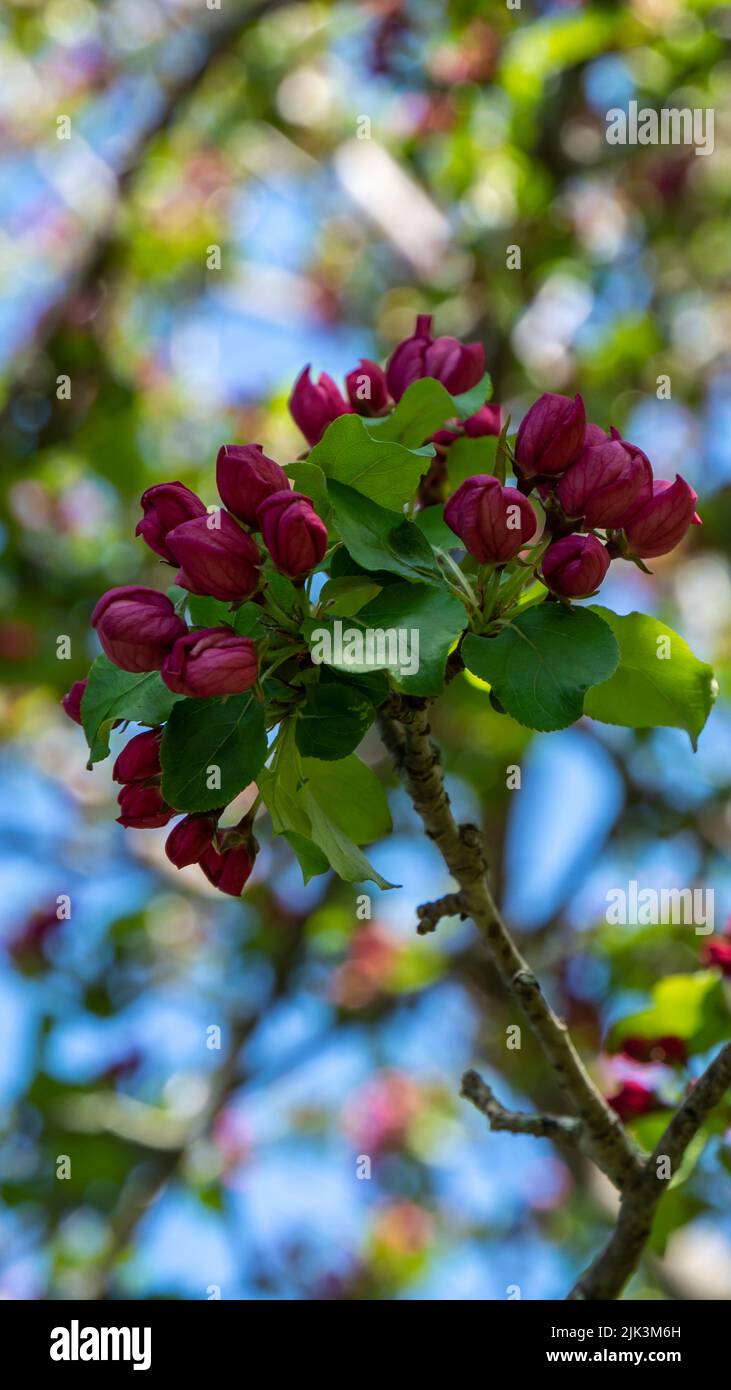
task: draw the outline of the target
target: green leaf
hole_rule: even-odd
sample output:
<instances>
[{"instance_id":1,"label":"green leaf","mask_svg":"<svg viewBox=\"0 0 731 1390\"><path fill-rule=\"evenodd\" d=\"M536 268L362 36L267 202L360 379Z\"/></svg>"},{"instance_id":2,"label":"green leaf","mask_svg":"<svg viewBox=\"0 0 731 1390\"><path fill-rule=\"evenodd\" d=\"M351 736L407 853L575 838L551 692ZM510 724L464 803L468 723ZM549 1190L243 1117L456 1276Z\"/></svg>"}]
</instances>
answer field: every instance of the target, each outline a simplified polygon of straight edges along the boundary
<instances>
[{"instance_id":1,"label":"green leaf","mask_svg":"<svg viewBox=\"0 0 731 1390\"><path fill-rule=\"evenodd\" d=\"M630 1036L646 1038L673 1036L683 1039L691 1053L702 1053L728 1038L730 1019L722 982L717 971L707 970L693 973L666 976L655 984L651 992L652 1003L649 1007L616 1022L611 1030L607 1045L610 1052L619 1051L623 1040Z\"/></svg>"},{"instance_id":2,"label":"green leaf","mask_svg":"<svg viewBox=\"0 0 731 1390\"><path fill-rule=\"evenodd\" d=\"M637 728L668 726L687 730L693 749L709 715L717 690L712 668L697 658L679 635L655 618L635 612L621 617L602 606L592 605L592 610L610 626L619 644L620 664L610 679L590 690L585 702L585 713L602 722Z\"/></svg>"},{"instance_id":3,"label":"green leaf","mask_svg":"<svg viewBox=\"0 0 731 1390\"><path fill-rule=\"evenodd\" d=\"M426 537L432 547L448 551L454 549L461 548L461 542L444 520L444 509L442 504L427 507L415 513L413 520Z\"/></svg>"},{"instance_id":4,"label":"green leaf","mask_svg":"<svg viewBox=\"0 0 731 1390\"><path fill-rule=\"evenodd\" d=\"M498 475L497 453L500 440L494 436L483 436L472 438L465 436L454 441L448 450L447 459L448 476L450 493L454 492L467 478L479 474Z\"/></svg>"},{"instance_id":5,"label":"green leaf","mask_svg":"<svg viewBox=\"0 0 731 1390\"><path fill-rule=\"evenodd\" d=\"M443 687L444 670L449 651L468 623L465 608L446 588L437 589L419 585L402 583L390 586L359 612L358 621L365 628L396 632L400 644L404 635L403 652L399 652L399 663L386 665L395 687L412 695L438 695ZM413 673L403 675L403 666L413 663L417 667ZM401 659L402 653L407 659L406 664Z\"/></svg>"},{"instance_id":6,"label":"green leaf","mask_svg":"<svg viewBox=\"0 0 731 1390\"><path fill-rule=\"evenodd\" d=\"M296 745L302 755L325 760L338 760L349 754L358 746L374 718L374 708L370 701L355 689L344 684L327 684L310 687L306 700L298 712L296 727Z\"/></svg>"},{"instance_id":7,"label":"green leaf","mask_svg":"<svg viewBox=\"0 0 731 1390\"><path fill-rule=\"evenodd\" d=\"M335 823L358 845L366 844L390 834L392 825L386 792L376 774L354 754L337 762L327 762L306 758L301 761L302 772L318 802L326 808Z\"/></svg>"},{"instance_id":8,"label":"green leaf","mask_svg":"<svg viewBox=\"0 0 731 1390\"><path fill-rule=\"evenodd\" d=\"M90 765L104 759L109 754L109 733L115 720L128 720L150 727L164 723L179 697L165 687L159 672L132 673L121 670L104 655L100 655L93 661L81 706L82 723L90 750Z\"/></svg>"},{"instance_id":9,"label":"green leaf","mask_svg":"<svg viewBox=\"0 0 731 1390\"><path fill-rule=\"evenodd\" d=\"M263 767L267 754L264 710L251 693L223 698L182 700L174 707L164 733L161 746L162 792L167 802L179 810L189 812L210 810L227 804L254 779ZM210 774L212 768L219 768L219 779L211 779ZM208 788L208 780L218 780L221 785Z\"/></svg>"},{"instance_id":10,"label":"green leaf","mask_svg":"<svg viewBox=\"0 0 731 1390\"><path fill-rule=\"evenodd\" d=\"M449 420L457 417L459 406L439 380L424 378L413 382L408 388L389 416L366 420L366 429L378 440L392 440L410 448L418 447Z\"/></svg>"},{"instance_id":11,"label":"green leaf","mask_svg":"<svg viewBox=\"0 0 731 1390\"><path fill-rule=\"evenodd\" d=\"M566 608L559 604L545 602L522 613L494 639L469 635L463 643L462 654L466 665L472 673L489 682L504 709L520 723L539 731L551 731L566 727L582 716L586 689L611 676L619 661L619 648L609 626L588 609Z\"/></svg>"},{"instance_id":12,"label":"green leaf","mask_svg":"<svg viewBox=\"0 0 731 1390\"><path fill-rule=\"evenodd\" d=\"M331 506L328 498L325 475L323 469L309 459L299 460L286 466L285 471L293 481L295 489L310 498L319 516L328 524L331 516Z\"/></svg>"},{"instance_id":13,"label":"green leaf","mask_svg":"<svg viewBox=\"0 0 731 1390\"><path fill-rule=\"evenodd\" d=\"M257 638L264 635L265 629L261 623L261 607L251 602L243 603L238 609L232 610L227 602L207 596L189 595L187 604L192 625L196 627L209 628L226 625L232 627L238 634Z\"/></svg>"},{"instance_id":14,"label":"green leaf","mask_svg":"<svg viewBox=\"0 0 731 1390\"><path fill-rule=\"evenodd\" d=\"M351 488L331 481L328 486L337 525L343 540L352 558L370 572L389 571L409 580L441 584L443 580L431 547L419 528L405 518L400 518L391 511L362 496Z\"/></svg>"},{"instance_id":15,"label":"green leaf","mask_svg":"<svg viewBox=\"0 0 731 1390\"><path fill-rule=\"evenodd\" d=\"M330 864L325 854L309 839L295 831L285 831L281 833L290 845L298 860L302 871L304 884L308 883L312 877L319 875L328 871Z\"/></svg>"},{"instance_id":16,"label":"green leaf","mask_svg":"<svg viewBox=\"0 0 731 1390\"><path fill-rule=\"evenodd\" d=\"M477 384L468 390L452 398L458 416L462 419L469 418L479 410L492 397L493 389L492 381L489 373L485 373Z\"/></svg>"},{"instance_id":17,"label":"green leaf","mask_svg":"<svg viewBox=\"0 0 731 1390\"><path fill-rule=\"evenodd\" d=\"M399 511L413 496L421 477L428 467L435 451L432 445L417 449L409 449L394 441L374 437L369 431L364 420L355 414L347 414L339 417L330 424L321 440L311 451L308 462L319 466L327 477L348 486L361 495L377 501L384 507Z\"/></svg>"},{"instance_id":18,"label":"green leaf","mask_svg":"<svg viewBox=\"0 0 731 1390\"><path fill-rule=\"evenodd\" d=\"M393 887L371 865L357 846L388 834L391 826L386 794L375 774L353 754L334 763L299 757L291 724L285 731L272 769L263 770L258 780L275 832L286 836L297 854L305 877L322 870L313 846L345 881L372 880L383 889Z\"/></svg>"},{"instance_id":19,"label":"green leaf","mask_svg":"<svg viewBox=\"0 0 731 1390\"><path fill-rule=\"evenodd\" d=\"M352 616L371 599L375 597L381 590L380 586L369 577L352 575L329 579L320 591L319 603L327 606L328 615L336 616Z\"/></svg>"}]
</instances>

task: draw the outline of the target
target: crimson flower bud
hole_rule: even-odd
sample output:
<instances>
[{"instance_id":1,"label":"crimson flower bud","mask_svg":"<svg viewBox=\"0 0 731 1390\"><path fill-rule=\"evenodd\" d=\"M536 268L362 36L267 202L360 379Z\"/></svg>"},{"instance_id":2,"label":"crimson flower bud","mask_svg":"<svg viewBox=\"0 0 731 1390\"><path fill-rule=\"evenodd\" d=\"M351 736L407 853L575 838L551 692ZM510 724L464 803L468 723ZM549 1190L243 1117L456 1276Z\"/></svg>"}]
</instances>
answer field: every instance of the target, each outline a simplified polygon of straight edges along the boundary
<instances>
[{"instance_id":1,"label":"crimson flower bud","mask_svg":"<svg viewBox=\"0 0 731 1390\"><path fill-rule=\"evenodd\" d=\"M631 554L639 558L651 558L669 553L682 540L691 524L702 524L695 510L697 494L679 474L674 481L654 480L651 498L631 511L624 524L624 529Z\"/></svg>"},{"instance_id":2,"label":"crimson flower bud","mask_svg":"<svg viewBox=\"0 0 731 1390\"><path fill-rule=\"evenodd\" d=\"M572 534L552 543L544 555L541 568L543 581L552 592L562 597L575 598L587 597L597 589L603 580L609 567L610 558L606 549L597 538L591 535Z\"/></svg>"},{"instance_id":3,"label":"crimson flower bud","mask_svg":"<svg viewBox=\"0 0 731 1390\"><path fill-rule=\"evenodd\" d=\"M621 1051L632 1060L643 1063L684 1063L687 1058L687 1046L684 1040L674 1035L665 1035L658 1037L626 1037L621 1044Z\"/></svg>"},{"instance_id":4,"label":"crimson flower bud","mask_svg":"<svg viewBox=\"0 0 731 1390\"><path fill-rule=\"evenodd\" d=\"M665 1108L663 1103L650 1088L639 1082L633 1081L625 1081L618 1093L609 1099L609 1104L624 1122L659 1109Z\"/></svg>"},{"instance_id":5,"label":"crimson flower bud","mask_svg":"<svg viewBox=\"0 0 731 1390\"><path fill-rule=\"evenodd\" d=\"M388 391L385 374L379 365L368 359L360 359L360 366L352 370L345 378L346 389L353 411L364 416L373 416L379 414L388 404Z\"/></svg>"},{"instance_id":6,"label":"crimson flower bud","mask_svg":"<svg viewBox=\"0 0 731 1390\"><path fill-rule=\"evenodd\" d=\"M128 783L146 781L161 775L160 754L161 731L157 729L150 729L136 736L127 743L116 759L112 774L113 780L119 783Z\"/></svg>"},{"instance_id":7,"label":"crimson flower bud","mask_svg":"<svg viewBox=\"0 0 731 1390\"><path fill-rule=\"evenodd\" d=\"M43 953L46 942L55 935L62 924L55 906L47 910L35 909L7 941L7 951L18 966L31 968L39 966L42 962Z\"/></svg>"},{"instance_id":8,"label":"crimson flower bud","mask_svg":"<svg viewBox=\"0 0 731 1390\"><path fill-rule=\"evenodd\" d=\"M555 493L567 518L583 517L589 527L619 527L633 507L642 504L652 496L652 471L650 463L642 450L616 437L599 444L586 446L559 482Z\"/></svg>"},{"instance_id":9,"label":"crimson flower bud","mask_svg":"<svg viewBox=\"0 0 731 1390\"><path fill-rule=\"evenodd\" d=\"M260 552L252 538L242 530L227 512L221 511L213 515L193 519L176 528L168 536L168 542L181 568L176 577L178 584L195 594L212 596L223 601L235 601L247 599L255 592L259 581Z\"/></svg>"},{"instance_id":10,"label":"crimson flower bud","mask_svg":"<svg viewBox=\"0 0 731 1390\"><path fill-rule=\"evenodd\" d=\"M254 684L258 677L258 661L256 649L251 639L239 635L230 628L223 626L189 633L175 644L163 664L161 673L166 686L176 693L193 698L203 698L244 692Z\"/></svg>"},{"instance_id":11,"label":"crimson flower bud","mask_svg":"<svg viewBox=\"0 0 731 1390\"><path fill-rule=\"evenodd\" d=\"M484 347L479 343L464 344L451 336L432 337L432 315L418 315L414 334L397 345L387 364L386 377L390 395L396 401L400 400L409 385L424 377L432 377L440 381L451 394L461 394L477 384L484 373L485 365Z\"/></svg>"},{"instance_id":12,"label":"crimson flower bud","mask_svg":"<svg viewBox=\"0 0 731 1390\"><path fill-rule=\"evenodd\" d=\"M223 831L219 836L220 851L211 846L199 859L200 866L208 880L221 891L239 897L253 869L258 847L251 833L243 833L237 828Z\"/></svg>"},{"instance_id":13,"label":"crimson flower bud","mask_svg":"<svg viewBox=\"0 0 731 1390\"><path fill-rule=\"evenodd\" d=\"M175 612L171 600L161 592L138 586L121 586L107 591L100 599L93 610L91 622L96 631L103 649L108 658L123 670L142 673L160 668L167 653L177 638L187 631L185 623Z\"/></svg>"},{"instance_id":14,"label":"crimson flower bud","mask_svg":"<svg viewBox=\"0 0 731 1390\"><path fill-rule=\"evenodd\" d=\"M472 438L490 436L499 436L502 428L502 410L499 404L489 403L482 406L476 413L464 420L463 426L464 432L467 436Z\"/></svg>"},{"instance_id":15,"label":"crimson flower bud","mask_svg":"<svg viewBox=\"0 0 731 1390\"><path fill-rule=\"evenodd\" d=\"M516 458L523 476L529 479L538 475L557 475L563 472L576 460L583 446L586 427L586 417L583 399L578 393L574 400L554 393L544 393L528 411L518 430L515 449Z\"/></svg>"},{"instance_id":16,"label":"crimson flower bud","mask_svg":"<svg viewBox=\"0 0 731 1390\"><path fill-rule=\"evenodd\" d=\"M84 680L76 681L69 690L62 698L60 703L68 717L78 724L82 725L81 712L81 702L88 682L85 678Z\"/></svg>"},{"instance_id":17,"label":"crimson flower bud","mask_svg":"<svg viewBox=\"0 0 731 1390\"><path fill-rule=\"evenodd\" d=\"M155 828L165 825L177 813L164 801L158 783L129 783L122 786L117 798L121 813L117 818L120 824L128 828Z\"/></svg>"},{"instance_id":18,"label":"crimson flower bud","mask_svg":"<svg viewBox=\"0 0 731 1390\"><path fill-rule=\"evenodd\" d=\"M302 371L296 381L289 399L289 408L293 419L311 446L317 444L330 423L344 413L350 413L350 407L343 398L336 384L326 372L321 373L317 383L313 383L310 378L310 365L308 364Z\"/></svg>"},{"instance_id":19,"label":"crimson flower bud","mask_svg":"<svg viewBox=\"0 0 731 1390\"><path fill-rule=\"evenodd\" d=\"M713 938L703 945L702 956L703 963L710 967L718 968L726 976L731 976L731 938L726 935L718 938Z\"/></svg>"},{"instance_id":20,"label":"crimson flower bud","mask_svg":"<svg viewBox=\"0 0 731 1390\"><path fill-rule=\"evenodd\" d=\"M475 475L464 482L446 504L443 516L447 524L463 542L470 554L481 564L489 563L500 564L512 559L534 535L537 525L536 516L530 503L517 489L502 486L498 480L490 475Z\"/></svg>"},{"instance_id":21,"label":"crimson flower bud","mask_svg":"<svg viewBox=\"0 0 731 1390\"><path fill-rule=\"evenodd\" d=\"M256 510L260 503L273 492L287 488L289 484L287 476L283 470L276 462L265 455L259 444L245 446L225 445L218 452L216 467L216 481L219 494L229 512L250 527L257 528Z\"/></svg>"},{"instance_id":22,"label":"crimson flower bud","mask_svg":"<svg viewBox=\"0 0 731 1390\"><path fill-rule=\"evenodd\" d=\"M206 515L206 507L199 497L180 481L174 481L153 486L142 493L141 502L144 514L135 530L135 535L141 535L150 548L168 562L177 563L167 544L167 534L179 525L195 517Z\"/></svg>"},{"instance_id":23,"label":"crimson flower bud","mask_svg":"<svg viewBox=\"0 0 731 1390\"><path fill-rule=\"evenodd\" d=\"M179 869L191 864L197 863L211 846L217 823L216 815L198 813L185 816L169 833L165 846L165 852L169 860Z\"/></svg>"},{"instance_id":24,"label":"crimson flower bud","mask_svg":"<svg viewBox=\"0 0 731 1390\"><path fill-rule=\"evenodd\" d=\"M327 527L315 511L309 497L287 489L272 495L263 502L258 511L259 523L263 539L278 570L292 579L305 575L321 561L327 548Z\"/></svg>"}]
</instances>

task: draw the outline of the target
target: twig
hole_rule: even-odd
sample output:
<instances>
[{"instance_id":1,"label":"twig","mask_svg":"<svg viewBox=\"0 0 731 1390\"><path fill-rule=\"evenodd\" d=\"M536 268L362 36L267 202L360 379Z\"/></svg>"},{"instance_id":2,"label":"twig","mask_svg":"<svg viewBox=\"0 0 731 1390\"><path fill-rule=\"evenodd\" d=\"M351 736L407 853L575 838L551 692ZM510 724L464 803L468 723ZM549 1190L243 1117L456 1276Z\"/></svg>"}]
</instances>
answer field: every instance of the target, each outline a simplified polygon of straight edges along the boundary
<instances>
[{"instance_id":1,"label":"twig","mask_svg":"<svg viewBox=\"0 0 731 1390\"><path fill-rule=\"evenodd\" d=\"M573 1044L565 1024L551 1009L534 975L515 944L495 904L488 886L482 833L474 826L456 824L444 784L439 754L431 739L426 702L402 700L388 703L383 739L393 746L393 730L388 726L395 716L403 726L403 743L399 747L399 772L430 839L435 843L459 888L464 912L473 919L508 991L524 1011L566 1095L583 1124L587 1146L595 1162L621 1191L640 1170L640 1154L618 1118L590 1077Z\"/></svg>"},{"instance_id":2,"label":"twig","mask_svg":"<svg viewBox=\"0 0 731 1390\"><path fill-rule=\"evenodd\" d=\"M658 1203L681 1163L687 1148L711 1112L720 1102L731 1085L731 1043L728 1043L704 1072L674 1115L652 1153L624 1192L616 1227L605 1247L577 1282L569 1296L570 1300L597 1300L617 1298L636 1267L649 1237Z\"/></svg>"},{"instance_id":3,"label":"twig","mask_svg":"<svg viewBox=\"0 0 731 1390\"><path fill-rule=\"evenodd\" d=\"M418 920L417 931L418 935L426 935L434 932L439 922L445 917L457 915L465 916L463 901L460 893L449 893L434 901L419 905L416 910Z\"/></svg>"},{"instance_id":4,"label":"twig","mask_svg":"<svg viewBox=\"0 0 731 1390\"><path fill-rule=\"evenodd\" d=\"M475 1070L469 1070L463 1074L460 1094L471 1102L487 1118L491 1131L506 1131L543 1138L576 1140L580 1137L582 1129L581 1120L571 1117L508 1111L497 1099L483 1078Z\"/></svg>"}]
</instances>

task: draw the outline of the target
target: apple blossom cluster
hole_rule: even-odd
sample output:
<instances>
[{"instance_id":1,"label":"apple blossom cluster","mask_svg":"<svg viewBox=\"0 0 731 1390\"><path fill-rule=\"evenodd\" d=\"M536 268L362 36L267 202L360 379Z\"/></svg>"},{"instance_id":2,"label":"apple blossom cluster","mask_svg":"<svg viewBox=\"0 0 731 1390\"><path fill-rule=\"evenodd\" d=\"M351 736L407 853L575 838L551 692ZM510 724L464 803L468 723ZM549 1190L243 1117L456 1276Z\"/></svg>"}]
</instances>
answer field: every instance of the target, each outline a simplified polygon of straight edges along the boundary
<instances>
[{"instance_id":1,"label":"apple blossom cluster","mask_svg":"<svg viewBox=\"0 0 731 1390\"><path fill-rule=\"evenodd\" d=\"M546 531L551 540L542 558L540 577L555 597L573 599L588 597L598 590L615 556L640 561L670 552L682 539L691 524L701 524L695 509L697 493L678 475L674 482L654 479L651 464L642 450L623 439L614 427L609 433L587 421L583 398L577 394L574 400L547 392L529 409L518 431L513 454L518 487L504 487L491 475L478 475L464 481L447 503L444 519L480 564L503 564L515 557L536 532L538 519L526 496L535 488L546 513Z\"/></svg>"},{"instance_id":2,"label":"apple blossom cluster","mask_svg":"<svg viewBox=\"0 0 731 1390\"><path fill-rule=\"evenodd\" d=\"M515 487L486 472L467 478L446 502L443 519L476 563L501 573L537 535L538 515L529 494L534 493L546 516L543 542L534 552L533 567L552 598L566 602L595 593L615 556L639 562L672 550L697 518L694 492L684 480L655 481L646 455L612 429L608 433L586 420L584 401L546 393L528 410L510 450L498 406L486 403L472 409L488 392L483 346L433 334L430 315L418 316L413 334L396 347L384 369L366 358L346 376L344 394L325 372L314 383L306 366L297 379L289 401L292 416L312 448L343 415L361 417L364 437L358 447L378 451L377 426L419 381L437 382L441 425L435 431L433 414L421 434L435 465L443 464L456 440L494 437L514 469ZM304 580L342 547L337 521L328 535L327 510L292 488L289 475L256 444L222 446L216 461L216 482L222 505L210 508L181 481L159 483L144 491L136 533L175 574L174 596L137 584L112 588L99 599L90 618L104 655L118 671L140 675L156 672L169 693L185 701L220 700L250 692L263 708L267 706L266 682L274 666L261 670L263 653L278 667L292 655L297 665L287 693L294 716L307 695L306 677L316 675L300 622L313 614ZM172 827L165 846L169 859L180 868L195 862L220 890L239 896L252 870L257 848L250 815L232 828L219 825L225 806L212 810L170 805L163 795L160 753L163 729L159 723L133 738L116 760L113 776L119 784L119 823L136 828L162 827L187 808L190 813ZM267 616L269 634L263 645L236 629L236 611L245 603L257 604ZM229 606L213 626L198 625L182 592ZM301 596L295 623L282 614L271 591L277 573ZM67 714L81 724L86 682L77 682L62 700ZM436 565L435 574L463 603L469 584L456 585ZM377 574L392 563L389 538L373 567ZM370 497L357 491L357 469L348 473L356 508ZM275 727L283 717L267 708L268 727ZM520 591L509 584L501 612ZM495 636L488 611L479 630ZM403 511L392 510L394 528L405 525ZM455 637L451 630L444 635L444 661ZM418 461L427 469L429 452L421 446ZM439 558L419 535L433 565ZM302 832L290 826L299 844Z\"/></svg>"}]
</instances>

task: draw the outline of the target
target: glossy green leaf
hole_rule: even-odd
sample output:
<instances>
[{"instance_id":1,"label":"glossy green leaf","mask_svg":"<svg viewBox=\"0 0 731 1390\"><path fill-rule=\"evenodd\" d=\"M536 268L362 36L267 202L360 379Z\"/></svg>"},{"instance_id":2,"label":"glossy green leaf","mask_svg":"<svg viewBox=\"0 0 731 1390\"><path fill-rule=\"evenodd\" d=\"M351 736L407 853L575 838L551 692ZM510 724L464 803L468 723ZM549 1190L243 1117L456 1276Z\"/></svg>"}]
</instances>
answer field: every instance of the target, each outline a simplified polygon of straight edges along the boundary
<instances>
[{"instance_id":1,"label":"glossy green leaf","mask_svg":"<svg viewBox=\"0 0 731 1390\"><path fill-rule=\"evenodd\" d=\"M93 661L81 706L82 723L90 751L90 765L103 759L109 754L109 734L115 720L128 720L150 727L161 724L167 719L174 704L180 697L171 692L164 684L159 672L132 673L121 670L104 655L100 655Z\"/></svg>"},{"instance_id":2,"label":"glossy green leaf","mask_svg":"<svg viewBox=\"0 0 731 1390\"><path fill-rule=\"evenodd\" d=\"M220 699L184 699L176 705L166 726L161 746L162 792L169 804L182 811L205 811L227 804L255 778L263 766L267 755L267 743L263 708L251 693L245 693Z\"/></svg>"},{"instance_id":3,"label":"glossy green leaf","mask_svg":"<svg viewBox=\"0 0 731 1390\"><path fill-rule=\"evenodd\" d=\"M364 420L355 414L347 414L339 417L330 424L322 439L311 451L308 462L319 466L328 479L333 479L351 488L361 495L376 501L383 507L398 511L413 497L421 477L428 468L434 453L433 445L412 450L395 441L375 437L368 429Z\"/></svg>"}]
</instances>

